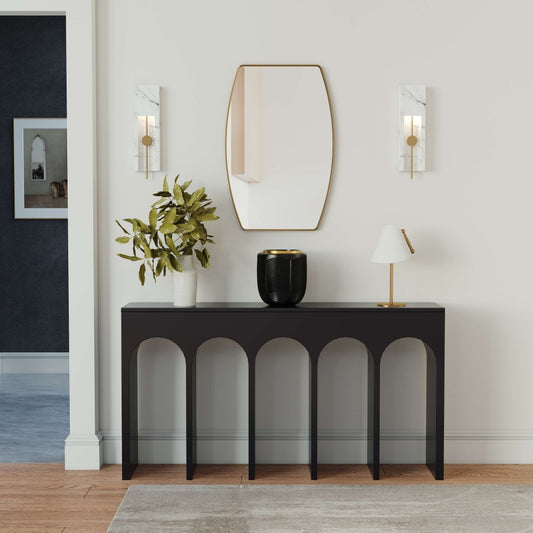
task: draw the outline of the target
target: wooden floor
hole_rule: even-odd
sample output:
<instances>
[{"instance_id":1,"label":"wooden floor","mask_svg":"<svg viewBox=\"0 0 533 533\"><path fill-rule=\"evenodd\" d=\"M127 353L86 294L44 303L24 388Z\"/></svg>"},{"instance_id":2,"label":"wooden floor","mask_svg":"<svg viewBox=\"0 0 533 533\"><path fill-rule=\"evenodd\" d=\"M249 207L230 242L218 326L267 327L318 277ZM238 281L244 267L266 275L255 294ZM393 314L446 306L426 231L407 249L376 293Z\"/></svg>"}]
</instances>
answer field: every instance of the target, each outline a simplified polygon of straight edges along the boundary
<instances>
[{"instance_id":1,"label":"wooden floor","mask_svg":"<svg viewBox=\"0 0 533 533\"><path fill-rule=\"evenodd\" d=\"M247 481L247 465L202 465L197 467L194 481L185 481L185 465L146 465L138 467L131 481L121 481L121 465L106 465L99 471L65 471L63 464L37 464L3 463L0 467L0 529L1 533L96 532L105 532L130 484L309 484L313 483L336 484L533 484L533 465L445 465L445 481L434 481L424 465L383 465L381 481L373 481L365 465L323 465L319 467L319 481L310 482L308 467L304 465L257 465L256 481Z\"/></svg>"}]
</instances>

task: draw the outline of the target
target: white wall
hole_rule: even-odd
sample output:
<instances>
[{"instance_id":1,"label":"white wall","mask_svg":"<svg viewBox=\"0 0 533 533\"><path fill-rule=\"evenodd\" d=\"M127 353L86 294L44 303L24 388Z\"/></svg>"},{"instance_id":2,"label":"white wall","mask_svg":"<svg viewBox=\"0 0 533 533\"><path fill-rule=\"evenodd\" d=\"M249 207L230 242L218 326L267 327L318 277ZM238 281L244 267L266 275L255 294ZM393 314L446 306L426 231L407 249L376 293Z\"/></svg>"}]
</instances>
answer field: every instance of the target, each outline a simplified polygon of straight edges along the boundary
<instances>
[{"instance_id":1,"label":"white wall","mask_svg":"<svg viewBox=\"0 0 533 533\"><path fill-rule=\"evenodd\" d=\"M334 0L211 1L165 0L97 0L97 50L99 179L100 398L105 462L120 462L120 307L130 301L161 301L171 299L170 279L140 287L135 266L117 258L115 217L144 216L164 173L145 181L144 174L131 172L131 94L138 83L161 84L163 167L171 174L179 172L208 189L222 218L211 226L216 238L210 270L199 275L199 301L257 301L255 265L257 251L274 247L299 248L307 252L309 267L307 301L377 301L387 297L388 269L369 260L383 223L405 226L417 252L413 259L396 267L396 299L439 302L447 307L446 418L446 461L451 462L533 462L533 359L528 334L533 325L530 208L533 189L531 177L531 124L533 120L533 72L531 65L533 4L528 0L475 2L412 0ZM321 227L317 232L243 232L233 211L225 170L224 133L227 105L236 69L242 63L317 63L324 68L334 112L336 156L332 185ZM231 343L213 341L205 350L199 374L199 389L216 387L216 405L223 411L212 416L204 399L200 409L200 461L246 461L246 376L244 359ZM320 423L330 438L320 442L320 457L332 461L364 461L365 364L361 346L353 341L338 341L321 364L324 373ZM303 392L307 386L307 368L302 359L303 349L290 341L274 341L260 355L270 358L257 383L262 395L283 375L296 387L292 392L276 388L277 402L260 397L263 436L257 452L261 461L307 461ZM383 399L384 461L423 461L424 361L420 345L407 340L390 347L385 357ZM178 402L184 391L173 391L173 374L182 388L183 365L164 341L146 343L141 365L160 386L157 404L153 387L143 380L141 460L184 462L184 418L180 409L170 408L161 389ZM410 82L428 84L427 171L410 181L408 173L397 173L397 84ZM290 413L284 412L284 393L298 404ZM232 384L232 373L241 377L236 396ZM150 426L150 413L158 415ZM228 361L229 369L216 361Z\"/></svg>"}]
</instances>

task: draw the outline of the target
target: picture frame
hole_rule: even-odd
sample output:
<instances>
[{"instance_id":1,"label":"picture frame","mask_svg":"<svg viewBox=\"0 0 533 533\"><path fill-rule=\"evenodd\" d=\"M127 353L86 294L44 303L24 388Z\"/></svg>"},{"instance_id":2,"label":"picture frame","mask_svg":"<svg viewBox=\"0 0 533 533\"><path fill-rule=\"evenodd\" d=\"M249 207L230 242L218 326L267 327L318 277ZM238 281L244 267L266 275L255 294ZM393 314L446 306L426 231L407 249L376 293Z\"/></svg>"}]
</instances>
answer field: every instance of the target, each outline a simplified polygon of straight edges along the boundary
<instances>
[{"instance_id":1,"label":"picture frame","mask_svg":"<svg viewBox=\"0 0 533 533\"><path fill-rule=\"evenodd\" d=\"M67 118L13 118L14 158L14 219L66 219L68 215L67 135Z\"/></svg>"}]
</instances>

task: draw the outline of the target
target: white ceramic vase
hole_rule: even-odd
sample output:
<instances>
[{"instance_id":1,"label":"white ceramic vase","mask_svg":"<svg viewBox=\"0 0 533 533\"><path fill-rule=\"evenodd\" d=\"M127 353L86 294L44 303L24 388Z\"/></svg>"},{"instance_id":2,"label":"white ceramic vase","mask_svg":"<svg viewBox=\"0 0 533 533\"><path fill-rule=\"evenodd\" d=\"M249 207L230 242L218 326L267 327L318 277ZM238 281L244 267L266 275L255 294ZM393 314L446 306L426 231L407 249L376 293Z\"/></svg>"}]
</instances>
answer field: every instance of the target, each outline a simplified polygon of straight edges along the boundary
<instances>
[{"instance_id":1,"label":"white ceramic vase","mask_svg":"<svg viewBox=\"0 0 533 533\"><path fill-rule=\"evenodd\" d=\"M197 283L197 272L194 264L192 255L184 255L179 258L179 261L183 269L182 272L172 272L173 286L173 305L177 307L193 307L196 305Z\"/></svg>"}]
</instances>

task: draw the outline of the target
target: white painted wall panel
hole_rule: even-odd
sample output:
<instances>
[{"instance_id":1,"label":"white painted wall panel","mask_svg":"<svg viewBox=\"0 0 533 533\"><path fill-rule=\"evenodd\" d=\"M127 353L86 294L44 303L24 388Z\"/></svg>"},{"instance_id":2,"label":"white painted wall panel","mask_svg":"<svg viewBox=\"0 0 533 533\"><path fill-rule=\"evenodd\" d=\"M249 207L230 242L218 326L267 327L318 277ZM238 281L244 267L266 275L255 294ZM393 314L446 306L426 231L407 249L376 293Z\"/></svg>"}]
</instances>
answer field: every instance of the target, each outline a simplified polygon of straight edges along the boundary
<instances>
[{"instance_id":1,"label":"white painted wall panel","mask_svg":"<svg viewBox=\"0 0 533 533\"><path fill-rule=\"evenodd\" d=\"M300 248L308 253L309 269L307 301L382 301L388 293L388 267L369 262L383 224L392 223L407 229L417 254L395 269L395 297L400 301L437 301L447 307L446 419L446 460L454 462L533 461L533 356L527 333L533 325L530 226L529 216L533 185L530 174L533 73L531 67L533 4L526 0L513 1L513 10L500 1L464 2L337 0L208 1L162 0L151 2L136 0L97 1L99 195L98 200L99 245L100 411L107 461L116 461L120 420L120 307L130 301L171 300L171 279L139 286L135 266L117 258L115 217L144 216L163 176L155 174L148 180L131 170L130 93L137 83L160 83L165 94L161 124L166 166L207 188L222 218L211 226L216 238L210 271L199 271L199 300L259 301L255 278L256 252L269 247ZM225 173L224 134L227 106L235 71L240 63L320 63L327 78L334 115L336 149L332 188L319 232L242 232L235 217ZM424 380L419 343L403 341L391 347L385 357L383 392L383 431L392 437L384 443L384 456L389 461L423 460ZM414 82L428 85L427 169L410 180L409 174L397 171L397 85ZM257 445L261 459L279 460L280 450L305 463L309 447L297 438L303 428L298 411L285 420L282 399L268 408L270 437ZM364 420L361 408L341 403L331 411L331 425L339 438L348 430L351 440L320 441L320 457L333 461L343 456L364 458ZM344 395L365 401L364 379L355 375L352 391L345 381L325 383L321 397ZM327 373L336 374L336 364L364 371L361 349L354 346L354 363L343 346L337 358L327 355ZM226 368L217 368L216 383L230 383L233 375L246 376L246 367L235 346L235 360ZM236 461L246 461L244 420L234 419ZM228 440L218 448L199 441L202 460L226 460ZM164 463L164 439L160 449L152 452L151 460ZM167 360L166 349L154 348L151 360ZM300 353L291 342L280 341L280 351ZM413 447L391 439L408 431ZM204 412L205 430L221 430ZM176 416L173 432L184 432L183 420ZM239 402L246 403L246 387L238 386ZM306 387L308 369L301 367L301 384ZM235 402L235 390L228 390L228 408ZM280 420L293 434L281 436ZM210 362L202 361L202 372L208 372ZM169 428L145 426L155 433ZM389 411L401 404L403 412Z\"/></svg>"}]
</instances>

